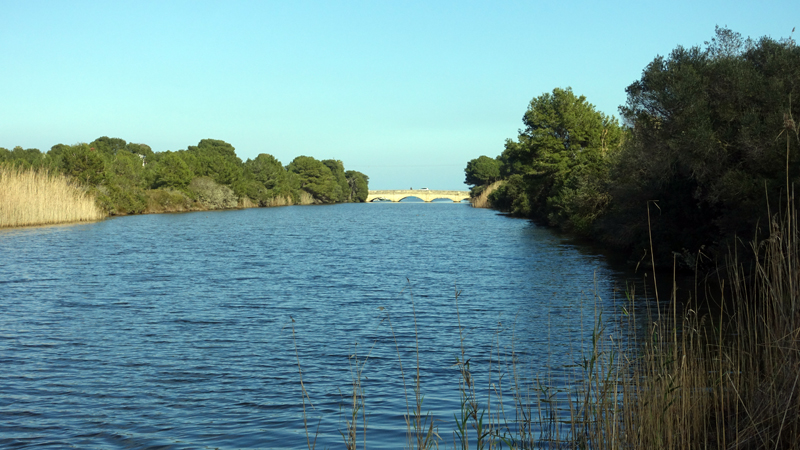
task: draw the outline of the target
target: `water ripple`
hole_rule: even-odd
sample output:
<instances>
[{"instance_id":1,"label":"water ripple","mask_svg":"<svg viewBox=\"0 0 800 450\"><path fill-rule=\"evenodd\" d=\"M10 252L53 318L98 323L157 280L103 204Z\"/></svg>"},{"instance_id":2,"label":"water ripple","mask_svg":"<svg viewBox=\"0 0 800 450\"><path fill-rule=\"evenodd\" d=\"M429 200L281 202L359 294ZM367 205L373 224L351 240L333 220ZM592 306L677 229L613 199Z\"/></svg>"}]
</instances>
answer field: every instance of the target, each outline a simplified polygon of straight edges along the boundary
<instances>
[{"instance_id":1,"label":"water ripple","mask_svg":"<svg viewBox=\"0 0 800 450\"><path fill-rule=\"evenodd\" d=\"M458 410L458 369L453 364L461 352L454 293L459 288L458 302L467 350L479 383L490 383L479 370L497 362L492 348L513 346L529 374L575 361L593 324L595 282L603 299L609 299L620 274L608 266L602 256L585 251L532 224L463 205L404 203L274 208L223 212L122 217L91 224L0 231L0 359L4 372L0 386L0 446L7 448L301 448L306 446L297 359L313 409L309 407L313 431L319 427L318 448L339 447L355 358L365 362L363 384L367 401L370 448L395 448L405 442L403 375L408 385L418 349L426 408L436 416L441 429L451 430L453 413ZM602 300L599 306L613 312L611 300Z\"/></svg>"}]
</instances>

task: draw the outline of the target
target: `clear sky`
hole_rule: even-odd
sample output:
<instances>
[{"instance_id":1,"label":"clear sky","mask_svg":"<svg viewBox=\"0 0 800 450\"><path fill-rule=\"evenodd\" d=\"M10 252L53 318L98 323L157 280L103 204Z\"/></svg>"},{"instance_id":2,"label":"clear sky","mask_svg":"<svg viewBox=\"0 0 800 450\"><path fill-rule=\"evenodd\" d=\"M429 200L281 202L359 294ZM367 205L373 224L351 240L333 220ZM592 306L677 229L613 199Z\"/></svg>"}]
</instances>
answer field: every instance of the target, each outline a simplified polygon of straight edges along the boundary
<instances>
[{"instance_id":1,"label":"clear sky","mask_svg":"<svg viewBox=\"0 0 800 450\"><path fill-rule=\"evenodd\" d=\"M789 37L793 27L800 26L799 1L547 1L220 1L74 1L0 0L0 146L47 149L58 143L73 144L107 136L150 145L156 151L184 149L207 137L229 141L243 160L268 152L287 165L297 155L343 160L345 168L369 174L371 190L428 187L432 189L465 189L463 169L467 161L483 154L494 157L502 151L505 138L515 138L529 100L556 87L571 87L605 114L618 115L617 107L625 102L625 87L640 77L647 63L679 46L701 45L713 36L715 25L727 26L747 37Z\"/></svg>"}]
</instances>

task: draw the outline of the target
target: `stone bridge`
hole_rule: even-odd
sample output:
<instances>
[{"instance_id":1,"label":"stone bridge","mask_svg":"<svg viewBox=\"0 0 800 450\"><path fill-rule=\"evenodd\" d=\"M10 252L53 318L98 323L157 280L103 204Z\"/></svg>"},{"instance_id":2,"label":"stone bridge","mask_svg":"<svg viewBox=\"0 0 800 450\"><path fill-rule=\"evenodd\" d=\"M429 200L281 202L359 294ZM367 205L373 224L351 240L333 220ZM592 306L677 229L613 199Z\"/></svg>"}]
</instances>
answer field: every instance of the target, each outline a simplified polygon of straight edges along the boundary
<instances>
[{"instance_id":1,"label":"stone bridge","mask_svg":"<svg viewBox=\"0 0 800 450\"><path fill-rule=\"evenodd\" d=\"M393 202L398 202L409 197L416 197L426 202L430 202L437 199L449 199L455 202L459 202L469 199L469 191L437 190L418 189L416 190L370 190L366 201L371 202L378 199L385 200L389 200Z\"/></svg>"}]
</instances>

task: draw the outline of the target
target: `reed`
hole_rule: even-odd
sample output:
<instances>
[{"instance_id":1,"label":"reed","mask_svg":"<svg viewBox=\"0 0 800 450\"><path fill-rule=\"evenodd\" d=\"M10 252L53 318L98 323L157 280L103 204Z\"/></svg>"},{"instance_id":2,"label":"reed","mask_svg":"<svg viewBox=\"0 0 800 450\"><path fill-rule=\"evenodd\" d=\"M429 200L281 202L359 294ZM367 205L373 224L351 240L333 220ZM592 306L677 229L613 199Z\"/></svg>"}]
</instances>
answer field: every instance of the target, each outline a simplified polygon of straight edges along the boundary
<instances>
[{"instance_id":1,"label":"reed","mask_svg":"<svg viewBox=\"0 0 800 450\"><path fill-rule=\"evenodd\" d=\"M488 198L490 194L501 186L505 182L501 180L500 181L496 181L487 186L481 191L479 195L470 199L470 202L473 207L480 208L490 208L492 207L491 203Z\"/></svg>"},{"instance_id":2,"label":"reed","mask_svg":"<svg viewBox=\"0 0 800 450\"><path fill-rule=\"evenodd\" d=\"M63 175L58 175L42 170L22 170L6 167L0 167L0 228L101 220L105 215L97 205L94 198L72 180Z\"/></svg>"},{"instance_id":3,"label":"reed","mask_svg":"<svg viewBox=\"0 0 800 450\"><path fill-rule=\"evenodd\" d=\"M310 205L315 203L315 200L313 196L309 193L301 189L299 193L298 205Z\"/></svg>"},{"instance_id":4,"label":"reed","mask_svg":"<svg viewBox=\"0 0 800 450\"><path fill-rule=\"evenodd\" d=\"M289 206L293 204L292 200L290 196L277 196L268 200L264 206L268 207Z\"/></svg>"},{"instance_id":5,"label":"reed","mask_svg":"<svg viewBox=\"0 0 800 450\"><path fill-rule=\"evenodd\" d=\"M721 279L722 291L732 298L721 298L721 305L735 305L712 316L697 313L695 297L682 314L677 312L674 285L671 309L646 318L650 325L643 339L627 350L609 339L601 341L603 326L600 320L594 334L593 350L585 361L583 379L576 392L584 395L574 409L580 413L570 418L570 446L594 448L699 449L800 449L800 311L798 298L800 286L800 237L798 233L796 211L790 203L788 212L771 218L769 237L763 241L752 241L749 246L754 255L752 265L744 266L735 251L730 257L726 289ZM624 326L634 330L637 318L631 314Z\"/></svg>"}]
</instances>

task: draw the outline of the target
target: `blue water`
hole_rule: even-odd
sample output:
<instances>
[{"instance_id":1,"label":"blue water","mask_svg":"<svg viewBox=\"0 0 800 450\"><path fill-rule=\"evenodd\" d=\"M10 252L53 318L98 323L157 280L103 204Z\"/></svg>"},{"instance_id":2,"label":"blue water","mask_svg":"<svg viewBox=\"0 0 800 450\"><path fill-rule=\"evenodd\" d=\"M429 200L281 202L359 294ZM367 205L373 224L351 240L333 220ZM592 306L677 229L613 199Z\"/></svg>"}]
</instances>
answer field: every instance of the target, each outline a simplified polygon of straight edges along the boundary
<instances>
[{"instance_id":1,"label":"blue water","mask_svg":"<svg viewBox=\"0 0 800 450\"><path fill-rule=\"evenodd\" d=\"M416 361L415 334L418 340L424 411L431 413L446 444L452 442L453 414L459 410L458 369L453 363L461 355L455 290L466 351L480 391L497 382L497 355L514 349L527 376L551 372L557 380L560 367L575 362L586 347L598 309L611 318L619 309L613 300L624 275L610 266L602 255L590 252L524 220L512 219L464 204L403 202L278 208L122 217L89 224L0 230L0 446L7 448L307 448L299 369L308 395L306 410L309 428L318 448L341 448L354 369L361 366L367 418L367 441L370 448L401 448L406 441L404 379L410 391Z\"/></svg>"}]
</instances>

